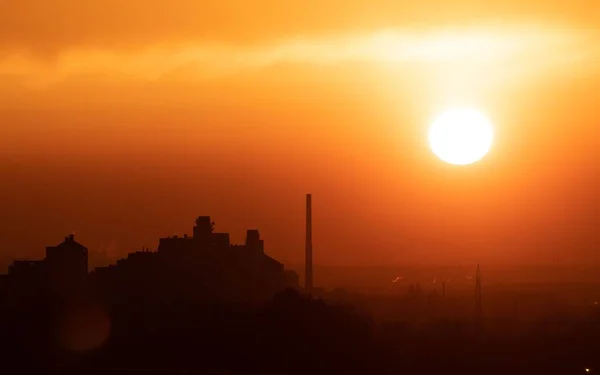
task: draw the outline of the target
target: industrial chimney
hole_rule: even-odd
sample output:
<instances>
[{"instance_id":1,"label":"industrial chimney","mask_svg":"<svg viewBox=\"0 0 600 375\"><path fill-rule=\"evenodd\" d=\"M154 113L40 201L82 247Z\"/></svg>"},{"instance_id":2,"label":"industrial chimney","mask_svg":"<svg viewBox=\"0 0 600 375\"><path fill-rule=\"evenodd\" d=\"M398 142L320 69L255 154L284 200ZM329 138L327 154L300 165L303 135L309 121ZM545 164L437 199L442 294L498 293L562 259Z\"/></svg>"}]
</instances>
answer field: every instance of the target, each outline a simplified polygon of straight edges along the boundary
<instances>
[{"instance_id":1,"label":"industrial chimney","mask_svg":"<svg viewBox=\"0 0 600 375\"><path fill-rule=\"evenodd\" d=\"M305 264L305 287L306 291L310 293L313 288L313 270L312 247L312 205L311 194L306 194L306 223Z\"/></svg>"}]
</instances>

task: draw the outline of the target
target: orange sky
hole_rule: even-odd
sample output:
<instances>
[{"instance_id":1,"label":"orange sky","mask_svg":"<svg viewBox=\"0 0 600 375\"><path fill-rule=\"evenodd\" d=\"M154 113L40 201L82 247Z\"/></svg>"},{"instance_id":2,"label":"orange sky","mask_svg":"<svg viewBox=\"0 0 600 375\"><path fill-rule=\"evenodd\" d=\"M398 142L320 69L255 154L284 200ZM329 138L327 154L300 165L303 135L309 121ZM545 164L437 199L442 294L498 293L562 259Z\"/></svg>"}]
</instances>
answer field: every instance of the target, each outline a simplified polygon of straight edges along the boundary
<instances>
[{"instance_id":1,"label":"orange sky","mask_svg":"<svg viewBox=\"0 0 600 375\"><path fill-rule=\"evenodd\" d=\"M0 5L0 202L3 256L40 256L45 245L53 244L72 231L93 251L105 246L121 255L143 246L155 247L159 236L190 232L195 216L212 214L219 230L232 232L233 239L242 242L245 228L258 227L265 239L267 252L290 264L302 261L304 193L314 193L315 262L329 264L382 264L411 262L585 263L598 261L600 235L595 233L600 219L598 133L600 122L600 4L597 0L553 1L518 1L426 0L418 2L378 1L142 1L56 0L50 8L41 0L4 1ZM426 148L427 125L446 107L466 105L486 110L496 126L497 137L492 152L477 165L458 168L443 164Z\"/></svg>"}]
</instances>

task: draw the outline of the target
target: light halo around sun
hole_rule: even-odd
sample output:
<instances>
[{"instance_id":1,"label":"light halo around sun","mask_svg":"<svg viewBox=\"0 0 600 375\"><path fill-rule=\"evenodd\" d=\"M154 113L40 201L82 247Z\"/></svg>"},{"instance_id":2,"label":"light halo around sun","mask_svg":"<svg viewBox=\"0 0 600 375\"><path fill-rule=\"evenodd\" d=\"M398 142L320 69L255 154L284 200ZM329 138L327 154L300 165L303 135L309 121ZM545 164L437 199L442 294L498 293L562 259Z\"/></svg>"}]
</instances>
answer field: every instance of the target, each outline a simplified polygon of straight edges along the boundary
<instances>
[{"instance_id":1,"label":"light halo around sun","mask_svg":"<svg viewBox=\"0 0 600 375\"><path fill-rule=\"evenodd\" d=\"M470 108L454 108L446 111L434 120L429 129L428 137L431 150L438 158L447 163L454 165L467 165L472 164L482 159L490 150L492 146L494 138L494 129L491 122L483 112Z\"/></svg>"}]
</instances>

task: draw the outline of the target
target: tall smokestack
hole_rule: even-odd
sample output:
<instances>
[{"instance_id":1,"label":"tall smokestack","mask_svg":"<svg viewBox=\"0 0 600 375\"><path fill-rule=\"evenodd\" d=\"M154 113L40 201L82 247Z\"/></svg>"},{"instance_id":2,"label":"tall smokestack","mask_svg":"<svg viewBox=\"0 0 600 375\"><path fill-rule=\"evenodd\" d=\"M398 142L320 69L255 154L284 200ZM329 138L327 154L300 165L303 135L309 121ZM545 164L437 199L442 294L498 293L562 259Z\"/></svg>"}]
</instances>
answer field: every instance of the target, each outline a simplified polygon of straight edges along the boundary
<instances>
[{"instance_id":1,"label":"tall smokestack","mask_svg":"<svg viewBox=\"0 0 600 375\"><path fill-rule=\"evenodd\" d=\"M311 292L313 288L313 270L312 247L312 203L311 194L306 194L306 223L305 264L305 289L309 292Z\"/></svg>"}]
</instances>

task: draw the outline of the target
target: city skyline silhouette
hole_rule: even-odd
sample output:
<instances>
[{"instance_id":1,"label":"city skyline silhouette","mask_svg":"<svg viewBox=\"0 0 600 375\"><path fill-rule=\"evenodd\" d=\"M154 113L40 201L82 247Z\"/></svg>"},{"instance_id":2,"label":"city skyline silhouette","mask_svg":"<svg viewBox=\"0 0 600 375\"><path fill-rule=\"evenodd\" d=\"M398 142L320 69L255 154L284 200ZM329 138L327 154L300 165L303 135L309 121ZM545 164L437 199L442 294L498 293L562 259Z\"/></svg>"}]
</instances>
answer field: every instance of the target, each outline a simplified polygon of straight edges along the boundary
<instances>
[{"instance_id":1,"label":"city skyline silhouette","mask_svg":"<svg viewBox=\"0 0 600 375\"><path fill-rule=\"evenodd\" d=\"M476 374L492 362L498 374L519 366L533 366L547 374L596 367L595 348L581 325L600 330L599 282L569 284L564 277L553 283L525 283L505 274L494 282L483 283L481 265L436 268L403 267L402 274L374 286L356 283L350 288L321 286L311 278L320 271L312 265L312 193L305 196L305 278L302 283L298 273L267 255L259 229L247 229L244 245L232 244L229 233L215 231L216 223L208 216L197 216L191 234L164 236L155 250L142 248L107 266L89 267L89 250L70 233L59 245L46 247L46 256L40 260L15 260L0 278L0 313L3 317L1 345L10 356L5 366L58 371L65 373L110 373L115 371L202 372L210 370L245 372L326 373L333 371L360 373L371 370L436 372L445 367ZM427 348L436 348L436 363L423 361ZM572 342L566 358L557 355L566 339ZM458 344L459 352L440 343L448 340ZM388 340L410 340L409 346L391 344ZM33 359L37 362L23 366L24 361ZM537 273L551 272L542 268Z\"/></svg>"},{"instance_id":2,"label":"city skyline silhouette","mask_svg":"<svg viewBox=\"0 0 600 375\"><path fill-rule=\"evenodd\" d=\"M439 0L405 1L303 0L125 0L7 0L0 3L0 359L4 373L207 375L500 374L593 374L600 371L600 153L600 0Z\"/></svg>"}]
</instances>

